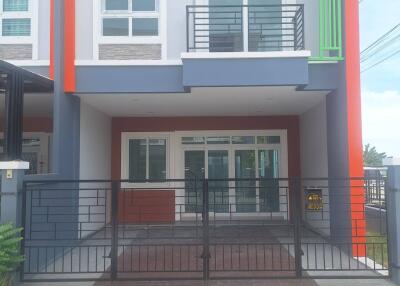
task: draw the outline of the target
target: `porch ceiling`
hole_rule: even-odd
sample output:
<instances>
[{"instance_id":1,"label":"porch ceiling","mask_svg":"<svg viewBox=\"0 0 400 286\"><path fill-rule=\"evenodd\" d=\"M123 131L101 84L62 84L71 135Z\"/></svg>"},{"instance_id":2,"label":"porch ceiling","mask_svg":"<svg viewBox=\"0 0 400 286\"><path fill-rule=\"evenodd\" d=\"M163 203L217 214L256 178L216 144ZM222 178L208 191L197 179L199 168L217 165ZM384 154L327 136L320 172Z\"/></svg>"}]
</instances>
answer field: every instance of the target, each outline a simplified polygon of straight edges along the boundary
<instances>
[{"instance_id":1,"label":"porch ceiling","mask_svg":"<svg viewBox=\"0 0 400 286\"><path fill-rule=\"evenodd\" d=\"M298 115L303 113L320 102L327 93L327 91L296 91L294 86L274 87L222 87L192 88L190 93L133 94L81 94L79 95L83 101L108 115L114 117L133 117L135 116L146 117L160 116L164 117L179 116L251 116L274 115Z\"/></svg>"}]
</instances>

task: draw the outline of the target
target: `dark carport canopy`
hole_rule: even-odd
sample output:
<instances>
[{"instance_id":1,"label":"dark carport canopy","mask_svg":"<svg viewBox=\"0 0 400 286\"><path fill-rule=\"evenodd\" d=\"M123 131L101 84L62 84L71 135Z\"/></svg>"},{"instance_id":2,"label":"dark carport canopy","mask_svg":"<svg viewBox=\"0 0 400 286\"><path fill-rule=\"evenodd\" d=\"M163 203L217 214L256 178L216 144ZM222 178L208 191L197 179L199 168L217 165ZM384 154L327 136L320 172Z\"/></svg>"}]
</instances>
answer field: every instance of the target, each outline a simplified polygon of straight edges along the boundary
<instances>
[{"instance_id":1,"label":"dark carport canopy","mask_svg":"<svg viewBox=\"0 0 400 286\"><path fill-rule=\"evenodd\" d=\"M53 81L50 79L16 66L5 61L0 60L0 89L5 95L4 133L4 152L6 160L20 160L22 155L23 117L23 111L24 93L37 93L53 92Z\"/></svg>"}]
</instances>

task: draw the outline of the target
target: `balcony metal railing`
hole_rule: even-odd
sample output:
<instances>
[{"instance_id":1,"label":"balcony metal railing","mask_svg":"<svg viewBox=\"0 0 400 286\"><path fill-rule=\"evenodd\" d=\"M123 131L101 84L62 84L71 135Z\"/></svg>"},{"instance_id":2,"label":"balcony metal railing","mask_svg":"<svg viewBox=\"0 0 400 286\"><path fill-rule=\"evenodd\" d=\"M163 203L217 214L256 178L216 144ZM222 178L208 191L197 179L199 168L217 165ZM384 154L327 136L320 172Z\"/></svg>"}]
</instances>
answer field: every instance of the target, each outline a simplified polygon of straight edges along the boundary
<instances>
[{"instance_id":1,"label":"balcony metal railing","mask_svg":"<svg viewBox=\"0 0 400 286\"><path fill-rule=\"evenodd\" d=\"M303 50L305 46L304 43L304 5L227 5L227 6L194 5L192 6L187 6L187 52L251 52Z\"/></svg>"}]
</instances>

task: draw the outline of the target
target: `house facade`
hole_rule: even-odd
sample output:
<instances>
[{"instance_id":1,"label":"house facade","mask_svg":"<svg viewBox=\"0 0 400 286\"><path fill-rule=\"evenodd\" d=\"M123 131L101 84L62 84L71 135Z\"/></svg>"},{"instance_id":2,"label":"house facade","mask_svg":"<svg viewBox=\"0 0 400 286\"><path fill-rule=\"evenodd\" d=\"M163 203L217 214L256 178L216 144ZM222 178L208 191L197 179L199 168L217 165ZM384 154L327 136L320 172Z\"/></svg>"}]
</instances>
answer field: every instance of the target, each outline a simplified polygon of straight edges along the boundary
<instances>
[{"instance_id":1,"label":"house facade","mask_svg":"<svg viewBox=\"0 0 400 286\"><path fill-rule=\"evenodd\" d=\"M244 179L240 194L233 188L225 188L231 208L215 208L215 213L280 213L285 204L280 199L281 194L250 180L289 178L347 178L363 176L362 159L360 86L358 40L358 0L328 0L98 0L77 1L71 0L2 0L0 15L0 58L39 74L54 79L54 94L26 94L24 137L38 143L34 156L38 167L31 173L46 173L66 179L101 179L124 180L123 188L147 190L151 200L157 200L159 190L175 190L165 179ZM330 231L343 225L333 214L341 211L341 203L330 205ZM182 212L191 213L190 208L176 199L176 205L183 206ZM366 226L352 226L353 231L358 228L362 231ZM31 147L27 146L24 152L28 154ZM349 193L358 191L350 187ZM186 190L176 190L173 195Z\"/></svg>"}]
</instances>

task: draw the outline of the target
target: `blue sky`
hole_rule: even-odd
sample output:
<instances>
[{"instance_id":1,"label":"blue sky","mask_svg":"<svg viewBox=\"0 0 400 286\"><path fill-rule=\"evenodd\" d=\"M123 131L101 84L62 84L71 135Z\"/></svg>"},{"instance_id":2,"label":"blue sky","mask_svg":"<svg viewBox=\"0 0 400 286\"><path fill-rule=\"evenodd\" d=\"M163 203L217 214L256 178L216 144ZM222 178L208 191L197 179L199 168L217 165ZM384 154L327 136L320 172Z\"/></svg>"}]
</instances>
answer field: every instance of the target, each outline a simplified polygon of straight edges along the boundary
<instances>
[{"instance_id":1,"label":"blue sky","mask_svg":"<svg viewBox=\"0 0 400 286\"><path fill-rule=\"evenodd\" d=\"M378 151L385 152L391 156L400 157L400 53L398 55L370 70L361 74L362 86L363 124L363 141L377 147ZM365 48L379 37L399 23L400 19L399 13L400 9L400 0L363 0L360 6L361 51ZM400 39L398 39L396 45L386 52L388 54L400 49Z\"/></svg>"}]
</instances>

